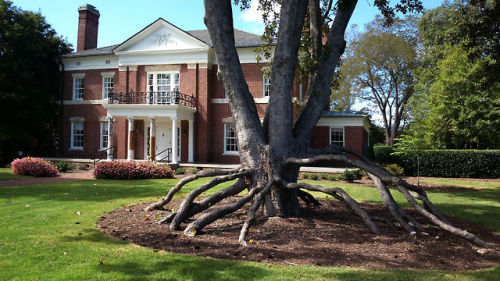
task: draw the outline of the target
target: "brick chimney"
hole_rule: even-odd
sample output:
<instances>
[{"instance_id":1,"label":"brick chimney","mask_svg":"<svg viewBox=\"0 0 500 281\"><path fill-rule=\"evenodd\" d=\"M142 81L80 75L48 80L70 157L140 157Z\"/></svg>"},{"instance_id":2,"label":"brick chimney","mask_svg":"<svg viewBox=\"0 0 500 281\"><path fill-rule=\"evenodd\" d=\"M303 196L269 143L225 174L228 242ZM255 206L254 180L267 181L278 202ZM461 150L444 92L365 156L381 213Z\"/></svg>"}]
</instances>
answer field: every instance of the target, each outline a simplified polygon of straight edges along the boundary
<instances>
[{"instance_id":1,"label":"brick chimney","mask_svg":"<svg viewBox=\"0 0 500 281\"><path fill-rule=\"evenodd\" d=\"M98 28L98 24L100 13L93 5L88 4L86 5L80 6L78 10L79 14L78 34L77 45L77 51L81 51L89 49L97 48Z\"/></svg>"}]
</instances>

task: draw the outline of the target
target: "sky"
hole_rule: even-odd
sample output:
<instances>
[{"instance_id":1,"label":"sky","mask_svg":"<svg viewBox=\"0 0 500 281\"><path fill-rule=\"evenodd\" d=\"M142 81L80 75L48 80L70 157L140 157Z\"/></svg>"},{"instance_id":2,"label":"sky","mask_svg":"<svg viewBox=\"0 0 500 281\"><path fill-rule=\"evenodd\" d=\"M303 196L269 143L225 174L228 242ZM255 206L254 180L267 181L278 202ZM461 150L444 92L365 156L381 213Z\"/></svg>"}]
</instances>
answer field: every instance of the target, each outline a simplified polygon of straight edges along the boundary
<instances>
[{"instance_id":1,"label":"sky","mask_svg":"<svg viewBox=\"0 0 500 281\"><path fill-rule=\"evenodd\" d=\"M202 0L92 0L88 1L82 0L11 0L16 6L24 10L39 12L44 16L49 24L75 48L76 47L78 20L78 7L87 4L93 4L100 12L98 39L98 47L102 47L121 43L151 23L161 17L182 29L187 30L206 29L203 21L204 9ZM237 7L233 7L233 15L235 28L258 34L263 30L261 16L254 3L249 10L242 11ZM373 0L359 0L357 6L349 24L355 24L361 27L375 18L378 12L373 6ZM444 1L440 0L423 0L425 8L430 9L438 6Z\"/></svg>"}]
</instances>

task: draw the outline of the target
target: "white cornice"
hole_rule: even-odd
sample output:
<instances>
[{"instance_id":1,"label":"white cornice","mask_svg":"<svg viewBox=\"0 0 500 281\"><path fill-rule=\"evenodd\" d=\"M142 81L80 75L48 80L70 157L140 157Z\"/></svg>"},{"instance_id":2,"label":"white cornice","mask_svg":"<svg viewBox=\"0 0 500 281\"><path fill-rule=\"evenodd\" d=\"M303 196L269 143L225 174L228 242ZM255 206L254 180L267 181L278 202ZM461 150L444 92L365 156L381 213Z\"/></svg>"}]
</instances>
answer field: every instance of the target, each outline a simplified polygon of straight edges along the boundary
<instances>
[{"instance_id":1,"label":"white cornice","mask_svg":"<svg viewBox=\"0 0 500 281\"><path fill-rule=\"evenodd\" d=\"M98 105L103 104L103 101L101 100L64 100L63 103L65 105Z\"/></svg>"}]
</instances>

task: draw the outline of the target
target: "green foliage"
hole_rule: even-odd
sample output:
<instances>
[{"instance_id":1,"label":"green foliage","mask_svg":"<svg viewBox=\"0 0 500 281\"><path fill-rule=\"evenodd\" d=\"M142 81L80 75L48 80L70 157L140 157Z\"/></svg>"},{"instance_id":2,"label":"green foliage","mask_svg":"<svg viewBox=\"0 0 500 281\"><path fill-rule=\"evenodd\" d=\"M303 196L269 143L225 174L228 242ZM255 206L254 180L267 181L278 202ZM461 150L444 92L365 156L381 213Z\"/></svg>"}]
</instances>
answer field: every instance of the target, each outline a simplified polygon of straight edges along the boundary
<instances>
[{"instance_id":1,"label":"green foliage","mask_svg":"<svg viewBox=\"0 0 500 281\"><path fill-rule=\"evenodd\" d=\"M401 138L410 139L424 147L461 149L463 148L474 149L497 148L500 142L500 81L487 86L486 72L487 66L497 63L488 57L470 61L467 52L460 47L446 46L442 52L443 58L438 61L435 69L419 72L419 83L416 87L418 94L412 102L412 109L416 119L407 135Z\"/></svg>"},{"instance_id":2,"label":"green foliage","mask_svg":"<svg viewBox=\"0 0 500 281\"><path fill-rule=\"evenodd\" d=\"M185 174L186 170L185 168L180 168L180 167L176 169L175 170L175 174L180 175L181 175Z\"/></svg>"},{"instance_id":3,"label":"green foliage","mask_svg":"<svg viewBox=\"0 0 500 281\"><path fill-rule=\"evenodd\" d=\"M396 151L393 147L379 144L374 146L373 145L374 155L374 160L381 163L397 163L397 158L392 154Z\"/></svg>"},{"instance_id":4,"label":"green foliage","mask_svg":"<svg viewBox=\"0 0 500 281\"><path fill-rule=\"evenodd\" d=\"M55 164L56 169L60 172L66 172L72 170L74 168L73 165L69 162L64 160L56 163Z\"/></svg>"},{"instance_id":5,"label":"green foliage","mask_svg":"<svg viewBox=\"0 0 500 281\"><path fill-rule=\"evenodd\" d=\"M194 168L189 171L191 174L196 174L201 171L201 170L197 168Z\"/></svg>"},{"instance_id":6,"label":"green foliage","mask_svg":"<svg viewBox=\"0 0 500 281\"><path fill-rule=\"evenodd\" d=\"M340 179L351 183L355 181L355 180L359 180L362 178L362 174L360 170L356 169L347 169L341 174Z\"/></svg>"},{"instance_id":7,"label":"green foliage","mask_svg":"<svg viewBox=\"0 0 500 281\"><path fill-rule=\"evenodd\" d=\"M311 180L318 180L320 178L318 174L310 174L309 177Z\"/></svg>"},{"instance_id":8,"label":"green foliage","mask_svg":"<svg viewBox=\"0 0 500 281\"><path fill-rule=\"evenodd\" d=\"M88 164L82 164L84 163L78 165L78 170L89 170L89 168L90 168Z\"/></svg>"},{"instance_id":9,"label":"green foliage","mask_svg":"<svg viewBox=\"0 0 500 281\"><path fill-rule=\"evenodd\" d=\"M383 167L394 175L399 177L404 175L404 168L399 166L400 165L394 164L387 164L383 165Z\"/></svg>"},{"instance_id":10,"label":"green foliage","mask_svg":"<svg viewBox=\"0 0 500 281\"><path fill-rule=\"evenodd\" d=\"M422 66L417 70L415 92L410 102L411 112L415 120L411 125L410 131L401 138L415 140L427 148L470 149L485 149L498 148L500 141L500 83L497 78L500 71L499 57L500 43L498 28L500 21L500 5L494 1L482 0L464 1L446 2L441 6L425 13L419 21L418 26L422 36L423 48Z\"/></svg>"},{"instance_id":11,"label":"green foliage","mask_svg":"<svg viewBox=\"0 0 500 281\"><path fill-rule=\"evenodd\" d=\"M55 32L40 13L22 10L12 5L10 1L0 0L0 164L8 162L17 155L17 151L23 151L24 155L33 154L49 154L54 151L57 128L57 105L60 81L58 60L59 56L70 51L68 44L60 37Z\"/></svg>"},{"instance_id":12,"label":"green foliage","mask_svg":"<svg viewBox=\"0 0 500 281\"><path fill-rule=\"evenodd\" d=\"M472 178L496 178L500 177L500 150L425 150L418 153L420 166L419 168L421 176L436 177L449 177ZM410 152L403 156L400 156L399 163L404 169L406 175L411 176L416 176L417 172L417 153Z\"/></svg>"}]
</instances>

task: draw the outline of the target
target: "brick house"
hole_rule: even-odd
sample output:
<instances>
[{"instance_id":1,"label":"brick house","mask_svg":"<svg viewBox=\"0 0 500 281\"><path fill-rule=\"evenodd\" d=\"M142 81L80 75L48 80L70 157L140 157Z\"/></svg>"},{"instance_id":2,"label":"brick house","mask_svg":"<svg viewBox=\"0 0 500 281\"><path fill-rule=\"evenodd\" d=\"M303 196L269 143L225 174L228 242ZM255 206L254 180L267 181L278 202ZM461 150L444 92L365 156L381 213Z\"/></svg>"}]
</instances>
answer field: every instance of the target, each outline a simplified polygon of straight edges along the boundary
<instances>
[{"instance_id":1,"label":"brick house","mask_svg":"<svg viewBox=\"0 0 500 281\"><path fill-rule=\"evenodd\" d=\"M62 59L64 70L62 133L63 156L71 158L93 158L138 159L173 162L226 163L239 163L238 150L230 107L222 84L217 77L217 62L208 31L204 30L185 31L160 18L120 44L97 48L99 11L90 4L79 8L77 52L65 55ZM366 116L325 111L315 129L312 145L319 148L332 143L337 143L364 153L367 147L369 122ZM263 75L257 63L254 48L261 43L260 36L235 29L236 46L245 77L256 104L259 116L263 118L269 97L269 81ZM301 101L303 89L302 85L295 83L292 94L294 101Z\"/></svg>"}]
</instances>

